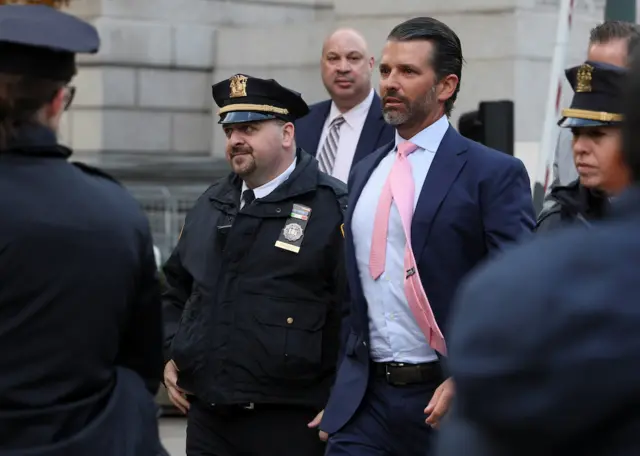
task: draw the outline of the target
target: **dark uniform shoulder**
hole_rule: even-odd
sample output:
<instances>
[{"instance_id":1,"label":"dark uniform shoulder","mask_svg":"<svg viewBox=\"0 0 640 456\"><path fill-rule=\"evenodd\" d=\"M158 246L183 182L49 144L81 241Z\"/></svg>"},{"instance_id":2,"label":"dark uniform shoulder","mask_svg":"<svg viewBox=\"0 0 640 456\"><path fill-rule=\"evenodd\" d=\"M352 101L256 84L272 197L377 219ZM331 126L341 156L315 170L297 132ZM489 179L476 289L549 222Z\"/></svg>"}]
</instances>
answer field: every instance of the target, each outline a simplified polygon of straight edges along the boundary
<instances>
[{"instance_id":1,"label":"dark uniform shoulder","mask_svg":"<svg viewBox=\"0 0 640 456\"><path fill-rule=\"evenodd\" d=\"M347 208L347 202L348 194L347 185L343 182L338 179L328 175L324 173L319 173L318 183L318 187L322 187L329 188L333 192L340 207L341 212L345 215Z\"/></svg>"},{"instance_id":2,"label":"dark uniform shoulder","mask_svg":"<svg viewBox=\"0 0 640 456\"><path fill-rule=\"evenodd\" d=\"M204 195L209 196L214 194L220 190L225 184L229 182L229 178L230 177L227 176L220 178L214 182L205 190L201 196L201 197L206 196Z\"/></svg>"},{"instance_id":3,"label":"dark uniform shoulder","mask_svg":"<svg viewBox=\"0 0 640 456\"><path fill-rule=\"evenodd\" d=\"M338 198L347 194L347 185L338 179L334 177L328 175L324 173L319 173L318 186L327 187L331 188Z\"/></svg>"},{"instance_id":4,"label":"dark uniform shoulder","mask_svg":"<svg viewBox=\"0 0 640 456\"><path fill-rule=\"evenodd\" d=\"M548 224L552 218L556 218L559 217L562 211L562 207L558 201L554 200L547 200L538 216L536 224L536 231L540 231L540 229Z\"/></svg>"},{"instance_id":5,"label":"dark uniform shoulder","mask_svg":"<svg viewBox=\"0 0 640 456\"><path fill-rule=\"evenodd\" d=\"M72 166L73 165L78 168L85 173L91 175L100 177L106 179L115 183L122 187L122 185L120 182L112 176L104 171L98 168L88 165L84 163L76 162L72 162Z\"/></svg>"},{"instance_id":6,"label":"dark uniform shoulder","mask_svg":"<svg viewBox=\"0 0 640 456\"><path fill-rule=\"evenodd\" d=\"M235 181L240 178L232 173L228 175L220 178L219 178L208 187L197 200L197 203L201 201L217 195L222 195L230 191L237 185L242 185Z\"/></svg>"},{"instance_id":7,"label":"dark uniform shoulder","mask_svg":"<svg viewBox=\"0 0 640 456\"><path fill-rule=\"evenodd\" d=\"M538 217L536 225L536 232L549 231L563 224L563 213L577 213L579 208L579 202L580 190L579 181L577 180L565 186L558 186L554 187L546 198L542 209Z\"/></svg>"}]
</instances>

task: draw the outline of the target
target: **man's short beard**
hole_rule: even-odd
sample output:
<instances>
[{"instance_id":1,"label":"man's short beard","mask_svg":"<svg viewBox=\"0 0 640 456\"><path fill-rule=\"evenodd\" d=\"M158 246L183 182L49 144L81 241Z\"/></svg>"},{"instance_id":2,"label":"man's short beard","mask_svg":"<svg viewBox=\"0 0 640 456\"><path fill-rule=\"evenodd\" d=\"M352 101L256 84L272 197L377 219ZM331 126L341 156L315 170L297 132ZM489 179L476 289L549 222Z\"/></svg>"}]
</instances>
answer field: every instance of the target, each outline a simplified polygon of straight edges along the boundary
<instances>
[{"instance_id":1,"label":"man's short beard","mask_svg":"<svg viewBox=\"0 0 640 456\"><path fill-rule=\"evenodd\" d=\"M396 127L404 124L410 119L411 115L411 111L402 112L391 110L383 112L383 117L386 123L392 126Z\"/></svg>"},{"instance_id":2,"label":"man's short beard","mask_svg":"<svg viewBox=\"0 0 640 456\"><path fill-rule=\"evenodd\" d=\"M383 117L386 123L395 127L407 124L420 123L436 108L437 102L435 86L428 92L426 100L423 101L417 100L412 103L405 105L406 111L404 112L392 110L385 111L383 107Z\"/></svg>"}]
</instances>

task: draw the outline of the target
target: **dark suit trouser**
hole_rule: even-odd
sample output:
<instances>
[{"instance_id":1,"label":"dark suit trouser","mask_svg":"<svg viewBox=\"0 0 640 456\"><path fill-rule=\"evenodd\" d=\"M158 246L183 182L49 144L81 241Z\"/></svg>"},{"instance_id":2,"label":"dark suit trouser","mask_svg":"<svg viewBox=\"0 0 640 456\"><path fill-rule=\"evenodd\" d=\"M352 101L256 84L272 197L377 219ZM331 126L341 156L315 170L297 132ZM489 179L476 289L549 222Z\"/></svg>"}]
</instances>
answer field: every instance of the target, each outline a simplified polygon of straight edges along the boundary
<instances>
[{"instance_id":1,"label":"dark suit trouser","mask_svg":"<svg viewBox=\"0 0 640 456\"><path fill-rule=\"evenodd\" d=\"M425 423L426 416L423 412L439 384L426 384L402 386L390 386L384 379L372 378L362 403L355 415L341 430L330 436L327 448L326 456L429 456L433 454L434 431Z\"/></svg>"},{"instance_id":2,"label":"dark suit trouser","mask_svg":"<svg viewBox=\"0 0 640 456\"><path fill-rule=\"evenodd\" d=\"M186 451L188 456L323 456L326 445L318 439L318 430L308 428L307 424L315 417L318 411L306 408L278 406L263 408L257 407L253 410L248 410L238 407L214 407L197 400L193 400L188 414Z\"/></svg>"}]
</instances>

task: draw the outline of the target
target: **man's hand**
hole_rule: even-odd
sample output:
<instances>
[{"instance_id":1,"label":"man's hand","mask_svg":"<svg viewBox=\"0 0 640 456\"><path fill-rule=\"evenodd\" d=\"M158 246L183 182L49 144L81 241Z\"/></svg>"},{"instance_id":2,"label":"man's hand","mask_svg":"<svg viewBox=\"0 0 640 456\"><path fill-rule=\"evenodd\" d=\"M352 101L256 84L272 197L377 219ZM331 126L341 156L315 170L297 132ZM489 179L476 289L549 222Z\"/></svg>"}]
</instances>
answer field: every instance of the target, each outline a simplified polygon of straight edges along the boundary
<instances>
[{"instance_id":1,"label":"man's hand","mask_svg":"<svg viewBox=\"0 0 640 456\"><path fill-rule=\"evenodd\" d=\"M323 416L324 410L323 410L315 417L313 421L311 421L308 425L309 428L318 428L321 422ZM328 439L328 435L326 432L319 430L319 436L320 440L326 442Z\"/></svg>"},{"instance_id":2,"label":"man's hand","mask_svg":"<svg viewBox=\"0 0 640 456\"><path fill-rule=\"evenodd\" d=\"M435 429L439 427L442 417L448 412L455 393L453 378L448 378L437 388L431 400L423 412L429 417L425 421L428 425Z\"/></svg>"},{"instance_id":3,"label":"man's hand","mask_svg":"<svg viewBox=\"0 0 640 456\"><path fill-rule=\"evenodd\" d=\"M166 365L164 371L164 383L168 393L169 398L173 405L177 407L183 414L186 414L190 406L189 402L188 402L184 395L189 393L181 389L177 386L178 374L178 369L172 359Z\"/></svg>"}]
</instances>

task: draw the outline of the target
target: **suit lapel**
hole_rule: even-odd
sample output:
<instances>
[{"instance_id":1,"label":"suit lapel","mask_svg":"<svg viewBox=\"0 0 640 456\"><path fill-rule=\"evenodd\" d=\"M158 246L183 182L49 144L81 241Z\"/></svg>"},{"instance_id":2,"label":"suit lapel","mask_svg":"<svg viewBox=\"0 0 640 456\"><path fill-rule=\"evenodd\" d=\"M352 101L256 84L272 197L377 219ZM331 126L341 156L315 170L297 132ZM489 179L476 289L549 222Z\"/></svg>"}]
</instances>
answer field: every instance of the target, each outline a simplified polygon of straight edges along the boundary
<instances>
[{"instance_id":1,"label":"suit lapel","mask_svg":"<svg viewBox=\"0 0 640 456\"><path fill-rule=\"evenodd\" d=\"M313 113L313 118L308 120L313 127L308 138L310 150L306 151L315 157L318 150L321 137L326 119L329 114L331 105L331 101L329 100L318 105L318 108Z\"/></svg>"},{"instance_id":2,"label":"suit lapel","mask_svg":"<svg viewBox=\"0 0 640 456\"><path fill-rule=\"evenodd\" d=\"M374 151L380 135L384 131L385 123L382 113L381 101L378 95L374 91L374 96L359 138L353 160L353 164L357 163L367 155Z\"/></svg>"},{"instance_id":3,"label":"suit lapel","mask_svg":"<svg viewBox=\"0 0 640 456\"><path fill-rule=\"evenodd\" d=\"M419 257L425 246L432 226L432 222L451 187L466 163L465 153L468 145L452 126L449 127L437 151L426 178L418 200L412 223L411 236L412 247L418 262Z\"/></svg>"}]
</instances>

